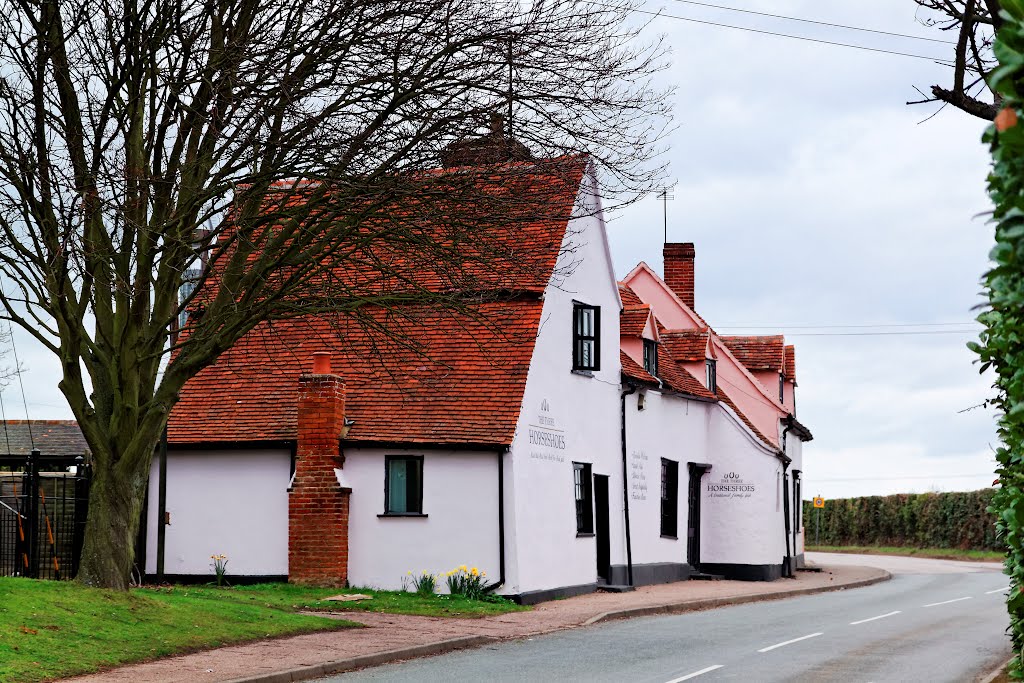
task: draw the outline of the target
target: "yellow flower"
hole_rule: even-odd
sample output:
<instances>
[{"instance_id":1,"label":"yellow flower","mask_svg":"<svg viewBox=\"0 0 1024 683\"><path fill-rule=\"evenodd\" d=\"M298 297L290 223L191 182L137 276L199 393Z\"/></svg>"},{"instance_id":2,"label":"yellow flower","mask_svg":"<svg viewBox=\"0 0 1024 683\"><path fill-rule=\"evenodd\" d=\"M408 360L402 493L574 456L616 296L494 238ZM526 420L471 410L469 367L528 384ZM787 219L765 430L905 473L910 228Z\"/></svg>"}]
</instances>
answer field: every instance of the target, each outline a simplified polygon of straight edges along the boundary
<instances>
[{"instance_id":1,"label":"yellow flower","mask_svg":"<svg viewBox=\"0 0 1024 683\"><path fill-rule=\"evenodd\" d=\"M478 568L474 567L471 570L471 574L474 576L478 576L479 574Z\"/></svg>"},{"instance_id":2,"label":"yellow flower","mask_svg":"<svg viewBox=\"0 0 1024 683\"><path fill-rule=\"evenodd\" d=\"M465 565L461 565L459 568L460 571L466 572L467 570L467 566Z\"/></svg>"}]
</instances>

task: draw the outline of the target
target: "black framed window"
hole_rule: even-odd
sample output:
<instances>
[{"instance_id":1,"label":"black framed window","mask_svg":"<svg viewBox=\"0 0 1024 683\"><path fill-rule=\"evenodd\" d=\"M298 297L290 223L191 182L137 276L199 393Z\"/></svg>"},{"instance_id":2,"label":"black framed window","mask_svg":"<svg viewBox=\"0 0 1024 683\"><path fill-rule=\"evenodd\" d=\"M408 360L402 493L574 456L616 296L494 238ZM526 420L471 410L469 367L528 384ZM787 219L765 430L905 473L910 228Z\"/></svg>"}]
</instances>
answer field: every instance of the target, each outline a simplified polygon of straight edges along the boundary
<instances>
[{"instance_id":1,"label":"black framed window","mask_svg":"<svg viewBox=\"0 0 1024 683\"><path fill-rule=\"evenodd\" d=\"M388 456L385 459L385 515L417 515L422 514L423 470L423 456Z\"/></svg>"},{"instance_id":2,"label":"black framed window","mask_svg":"<svg viewBox=\"0 0 1024 683\"><path fill-rule=\"evenodd\" d=\"M793 511L794 523L794 528L798 533L802 528L802 484L800 471L794 471Z\"/></svg>"},{"instance_id":3,"label":"black framed window","mask_svg":"<svg viewBox=\"0 0 1024 683\"><path fill-rule=\"evenodd\" d=\"M573 370L580 370L587 371L600 369L600 307L574 303L573 316Z\"/></svg>"},{"instance_id":4,"label":"black framed window","mask_svg":"<svg viewBox=\"0 0 1024 683\"><path fill-rule=\"evenodd\" d=\"M712 393L717 393L717 378L716 361L712 359L706 359L707 387Z\"/></svg>"},{"instance_id":5,"label":"black framed window","mask_svg":"<svg viewBox=\"0 0 1024 683\"><path fill-rule=\"evenodd\" d=\"M662 458L661 463L661 523L660 532L662 536L677 538L679 473L678 462Z\"/></svg>"},{"instance_id":6,"label":"black framed window","mask_svg":"<svg viewBox=\"0 0 1024 683\"><path fill-rule=\"evenodd\" d=\"M590 463L573 463L575 505L577 533L586 534L593 533L592 475Z\"/></svg>"},{"instance_id":7,"label":"black framed window","mask_svg":"<svg viewBox=\"0 0 1024 683\"><path fill-rule=\"evenodd\" d=\"M644 369L650 374L656 377L658 376L657 344L654 340L643 339L643 351Z\"/></svg>"},{"instance_id":8,"label":"black framed window","mask_svg":"<svg viewBox=\"0 0 1024 683\"><path fill-rule=\"evenodd\" d=\"M784 403L784 376L781 372L779 375L779 399L780 403Z\"/></svg>"}]
</instances>

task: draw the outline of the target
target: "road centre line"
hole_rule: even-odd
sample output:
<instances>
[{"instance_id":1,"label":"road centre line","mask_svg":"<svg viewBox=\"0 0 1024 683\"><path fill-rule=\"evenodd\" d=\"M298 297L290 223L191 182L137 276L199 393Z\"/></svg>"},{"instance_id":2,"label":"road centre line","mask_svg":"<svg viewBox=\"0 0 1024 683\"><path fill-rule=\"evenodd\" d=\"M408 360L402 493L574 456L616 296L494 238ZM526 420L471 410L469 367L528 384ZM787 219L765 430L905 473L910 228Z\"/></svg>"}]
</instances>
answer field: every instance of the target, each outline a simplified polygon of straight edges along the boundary
<instances>
[{"instance_id":1,"label":"road centre line","mask_svg":"<svg viewBox=\"0 0 1024 683\"><path fill-rule=\"evenodd\" d=\"M971 596L963 597L945 601L927 604L922 607L930 607L948 604L971 599L973 598Z\"/></svg>"},{"instance_id":2,"label":"road centre line","mask_svg":"<svg viewBox=\"0 0 1024 683\"><path fill-rule=\"evenodd\" d=\"M986 594L990 594L1003 592L1004 591L1009 590L1010 586L1005 586L1007 587L1000 588L995 590L987 591Z\"/></svg>"},{"instance_id":3,"label":"road centre line","mask_svg":"<svg viewBox=\"0 0 1024 683\"><path fill-rule=\"evenodd\" d=\"M819 636L824 634L822 632L818 632L772 645L758 650L759 653L763 653L794 643Z\"/></svg>"},{"instance_id":4,"label":"road centre line","mask_svg":"<svg viewBox=\"0 0 1024 683\"><path fill-rule=\"evenodd\" d=\"M683 681L689 680L709 672L722 668L725 665L713 665L703 669L666 682L669 683L680 683Z\"/></svg>"},{"instance_id":5,"label":"road centre line","mask_svg":"<svg viewBox=\"0 0 1024 683\"><path fill-rule=\"evenodd\" d=\"M896 615L901 613L901 611L894 611L889 613L876 616L858 621L850 622L850 625L857 625L881 619L891 616Z\"/></svg>"}]
</instances>

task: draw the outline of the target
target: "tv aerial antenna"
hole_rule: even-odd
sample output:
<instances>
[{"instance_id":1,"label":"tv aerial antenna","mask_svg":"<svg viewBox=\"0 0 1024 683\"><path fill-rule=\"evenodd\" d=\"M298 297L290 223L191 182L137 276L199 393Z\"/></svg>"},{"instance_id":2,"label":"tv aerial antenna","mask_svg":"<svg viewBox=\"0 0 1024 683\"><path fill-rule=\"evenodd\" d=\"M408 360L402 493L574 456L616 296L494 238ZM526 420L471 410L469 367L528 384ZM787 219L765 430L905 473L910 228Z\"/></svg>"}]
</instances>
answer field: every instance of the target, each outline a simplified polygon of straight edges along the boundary
<instances>
[{"instance_id":1,"label":"tv aerial antenna","mask_svg":"<svg viewBox=\"0 0 1024 683\"><path fill-rule=\"evenodd\" d=\"M657 197L663 204L663 216L664 238L664 244L668 244L667 235L667 207L668 201L675 199L674 193L672 193L668 187L662 189L657 193Z\"/></svg>"}]
</instances>

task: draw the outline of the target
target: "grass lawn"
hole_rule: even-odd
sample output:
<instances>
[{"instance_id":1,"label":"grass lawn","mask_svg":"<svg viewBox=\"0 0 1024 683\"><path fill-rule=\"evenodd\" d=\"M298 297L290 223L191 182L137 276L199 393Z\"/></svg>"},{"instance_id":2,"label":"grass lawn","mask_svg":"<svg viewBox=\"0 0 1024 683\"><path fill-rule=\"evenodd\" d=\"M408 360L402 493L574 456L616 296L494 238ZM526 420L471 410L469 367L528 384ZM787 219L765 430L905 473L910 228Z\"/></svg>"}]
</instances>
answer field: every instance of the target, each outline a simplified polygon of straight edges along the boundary
<instances>
[{"instance_id":1,"label":"grass lawn","mask_svg":"<svg viewBox=\"0 0 1024 683\"><path fill-rule=\"evenodd\" d=\"M818 546L808 545L805 550L815 552L828 552L866 554L880 554L921 557L937 559L976 561L1002 561L1005 557L1003 553L992 551L964 550L956 549L893 547L855 546Z\"/></svg>"},{"instance_id":2,"label":"grass lawn","mask_svg":"<svg viewBox=\"0 0 1024 683\"><path fill-rule=\"evenodd\" d=\"M412 592L386 591L363 588L351 588L347 589L306 587L287 584L263 584L252 586L240 586L226 591L212 587L192 588L194 592L227 594L228 599L250 604L259 604L280 609L319 611L365 611L443 617L473 618L531 609L501 598L476 601L457 596L434 594L420 595ZM371 600L348 602L327 601L323 598L341 594L360 594L373 596Z\"/></svg>"},{"instance_id":3,"label":"grass lawn","mask_svg":"<svg viewBox=\"0 0 1024 683\"><path fill-rule=\"evenodd\" d=\"M146 587L125 593L81 587L75 583L0 577L0 681L38 681L96 671L108 667L255 639L359 626L352 622L297 613L301 611L371 611L438 616L477 617L525 609L508 601L471 601L456 597L358 589L310 588L285 584L268 584L220 589L212 586ZM356 602L324 601L328 596L356 592L374 596L371 600Z\"/></svg>"}]
</instances>

